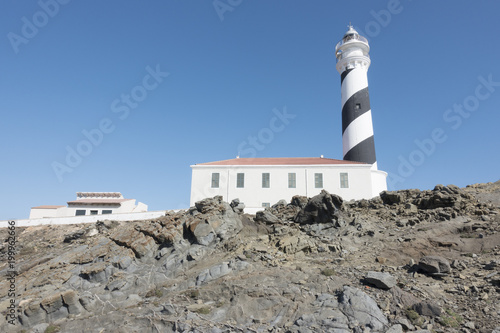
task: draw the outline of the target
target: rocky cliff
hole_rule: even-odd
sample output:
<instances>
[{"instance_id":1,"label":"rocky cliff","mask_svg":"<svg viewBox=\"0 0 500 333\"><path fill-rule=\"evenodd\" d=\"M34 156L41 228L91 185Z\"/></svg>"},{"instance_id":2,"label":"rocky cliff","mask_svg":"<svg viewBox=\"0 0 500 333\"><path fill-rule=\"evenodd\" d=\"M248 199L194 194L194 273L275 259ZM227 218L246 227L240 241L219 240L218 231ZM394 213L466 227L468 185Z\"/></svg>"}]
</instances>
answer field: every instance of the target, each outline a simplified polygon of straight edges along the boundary
<instances>
[{"instance_id":1,"label":"rocky cliff","mask_svg":"<svg viewBox=\"0 0 500 333\"><path fill-rule=\"evenodd\" d=\"M48 226L17 228L15 319L9 323L10 289L7 242L1 246L0 287L0 331L50 332L378 332L428 331L433 332L500 332L500 182L463 187L437 185L432 191L408 190L382 193L375 199L345 202L340 197L324 192L314 198L294 197L289 204L283 201L253 216L241 214L241 204L223 202L221 197L205 199L186 211L168 213L160 219L136 222L103 221L90 225ZM0 231L2 239L7 240L7 229Z\"/></svg>"}]
</instances>

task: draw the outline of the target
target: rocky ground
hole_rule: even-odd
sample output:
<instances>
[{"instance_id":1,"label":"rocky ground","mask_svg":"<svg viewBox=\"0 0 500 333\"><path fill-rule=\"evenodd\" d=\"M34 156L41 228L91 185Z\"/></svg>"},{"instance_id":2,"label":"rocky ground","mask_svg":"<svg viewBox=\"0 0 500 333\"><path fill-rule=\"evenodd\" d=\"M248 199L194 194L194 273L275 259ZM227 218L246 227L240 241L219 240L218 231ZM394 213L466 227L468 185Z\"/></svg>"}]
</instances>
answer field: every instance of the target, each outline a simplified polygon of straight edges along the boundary
<instances>
[{"instance_id":1,"label":"rocky ground","mask_svg":"<svg viewBox=\"0 0 500 333\"><path fill-rule=\"evenodd\" d=\"M237 202L225 203L218 197L203 200L187 211L168 213L160 219L136 222L101 221L95 224L17 228L15 315L11 316L9 291L7 229L0 229L0 236L5 242L0 247L0 331L51 332L399 332L408 331L433 332L500 332L500 182L474 185L462 189L455 186L437 186L431 191L408 190L383 193L375 199L348 202L326 192L312 198L294 197L290 203L280 202L255 216L243 215Z\"/></svg>"}]
</instances>

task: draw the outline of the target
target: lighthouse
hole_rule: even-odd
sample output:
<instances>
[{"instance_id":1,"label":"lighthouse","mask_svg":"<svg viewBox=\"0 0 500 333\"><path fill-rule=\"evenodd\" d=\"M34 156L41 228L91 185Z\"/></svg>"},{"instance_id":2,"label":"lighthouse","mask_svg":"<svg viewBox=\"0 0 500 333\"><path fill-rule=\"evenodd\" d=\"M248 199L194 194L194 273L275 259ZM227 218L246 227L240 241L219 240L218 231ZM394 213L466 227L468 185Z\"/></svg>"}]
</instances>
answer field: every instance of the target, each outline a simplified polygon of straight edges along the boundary
<instances>
[{"instance_id":1,"label":"lighthouse","mask_svg":"<svg viewBox=\"0 0 500 333\"><path fill-rule=\"evenodd\" d=\"M369 55L369 46L368 41L355 30L350 24L348 29L341 41L337 44L335 49L337 62L336 68L341 76L342 132L343 154L343 160L354 161L371 164L373 170L377 170L371 109L370 105L368 87L367 72L371 62Z\"/></svg>"},{"instance_id":2,"label":"lighthouse","mask_svg":"<svg viewBox=\"0 0 500 333\"><path fill-rule=\"evenodd\" d=\"M245 204L245 212L253 214L281 200L286 200L297 195L312 197L319 194L324 190L338 195L347 200L372 199L387 189L387 173L377 169L371 111L368 90L367 71L370 65L368 41L357 33L351 25L342 39L336 46L337 69L341 77L343 156L343 160L320 157L265 157L237 158L201 163L192 165L191 207L199 200L217 195L229 202L236 199Z\"/></svg>"}]
</instances>

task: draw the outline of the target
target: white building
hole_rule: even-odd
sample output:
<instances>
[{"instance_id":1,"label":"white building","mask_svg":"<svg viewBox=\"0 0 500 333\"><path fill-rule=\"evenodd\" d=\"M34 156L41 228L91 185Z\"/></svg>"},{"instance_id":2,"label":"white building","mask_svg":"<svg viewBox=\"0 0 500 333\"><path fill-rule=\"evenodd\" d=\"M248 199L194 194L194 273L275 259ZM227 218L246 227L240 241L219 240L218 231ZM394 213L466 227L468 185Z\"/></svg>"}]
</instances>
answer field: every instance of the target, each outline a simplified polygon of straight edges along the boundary
<instances>
[{"instance_id":1,"label":"white building","mask_svg":"<svg viewBox=\"0 0 500 333\"><path fill-rule=\"evenodd\" d=\"M32 219L54 217L64 217L90 215L94 215L137 212L147 212L148 208L145 204L140 202L136 205L136 199L125 199L120 192L77 192L77 199L73 201L68 201L66 206L55 206L51 205L39 206L31 208L29 219Z\"/></svg>"},{"instance_id":2,"label":"white building","mask_svg":"<svg viewBox=\"0 0 500 333\"><path fill-rule=\"evenodd\" d=\"M283 199L289 202L294 195L300 195L310 197L318 194L324 189L331 193L337 194L347 200L353 199L372 198L387 189L386 184L387 173L372 168L372 164L318 157L320 158L240 158L192 165L192 183L190 205L204 198L220 195L228 202L236 198L245 204L247 213L252 213L271 205Z\"/></svg>"},{"instance_id":3,"label":"white building","mask_svg":"<svg viewBox=\"0 0 500 333\"><path fill-rule=\"evenodd\" d=\"M220 195L227 201L238 198L245 204L247 213L253 213L282 199L288 202L295 194L310 197L320 193L324 189L345 199L370 199L387 189L386 179L388 174L377 169L371 107L369 98L367 72L371 63L369 55L370 48L367 40L358 34L354 27L350 26L341 41L336 45L335 53L337 61L336 67L341 79L341 99L343 160L320 158L240 158L192 165L191 205L204 198Z\"/></svg>"}]
</instances>

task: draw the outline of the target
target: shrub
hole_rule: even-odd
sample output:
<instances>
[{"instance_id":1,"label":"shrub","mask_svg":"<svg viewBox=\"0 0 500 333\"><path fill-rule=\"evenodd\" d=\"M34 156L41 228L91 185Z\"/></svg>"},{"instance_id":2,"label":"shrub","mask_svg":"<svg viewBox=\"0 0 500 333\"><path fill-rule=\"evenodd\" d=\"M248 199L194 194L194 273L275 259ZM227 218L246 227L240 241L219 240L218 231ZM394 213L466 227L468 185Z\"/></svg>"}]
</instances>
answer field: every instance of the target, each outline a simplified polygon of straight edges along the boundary
<instances>
[{"instance_id":1,"label":"shrub","mask_svg":"<svg viewBox=\"0 0 500 333\"><path fill-rule=\"evenodd\" d=\"M194 311L197 313L200 314L209 314L211 310L210 307L206 306L200 308Z\"/></svg>"},{"instance_id":2,"label":"shrub","mask_svg":"<svg viewBox=\"0 0 500 333\"><path fill-rule=\"evenodd\" d=\"M406 315L413 325L417 326L421 326L422 325L424 321L416 311L410 308L409 308L405 310L405 313Z\"/></svg>"},{"instance_id":3,"label":"shrub","mask_svg":"<svg viewBox=\"0 0 500 333\"><path fill-rule=\"evenodd\" d=\"M454 328L459 327L460 323L464 320L463 319L462 317L451 310L447 310L446 309L445 314L441 315L440 319L439 321L442 326L448 327L452 327Z\"/></svg>"},{"instance_id":4,"label":"shrub","mask_svg":"<svg viewBox=\"0 0 500 333\"><path fill-rule=\"evenodd\" d=\"M325 276L331 276L335 274L335 270L331 268L326 268L321 271L321 274Z\"/></svg>"},{"instance_id":5,"label":"shrub","mask_svg":"<svg viewBox=\"0 0 500 333\"><path fill-rule=\"evenodd\" d=\"M44 333L53 333L60 332L60 327L52 324L51 324L45 329Z\"/></svg>"}]
</instances>

